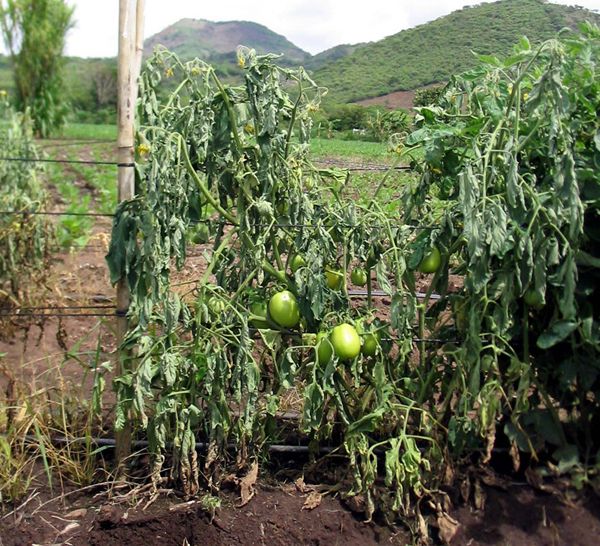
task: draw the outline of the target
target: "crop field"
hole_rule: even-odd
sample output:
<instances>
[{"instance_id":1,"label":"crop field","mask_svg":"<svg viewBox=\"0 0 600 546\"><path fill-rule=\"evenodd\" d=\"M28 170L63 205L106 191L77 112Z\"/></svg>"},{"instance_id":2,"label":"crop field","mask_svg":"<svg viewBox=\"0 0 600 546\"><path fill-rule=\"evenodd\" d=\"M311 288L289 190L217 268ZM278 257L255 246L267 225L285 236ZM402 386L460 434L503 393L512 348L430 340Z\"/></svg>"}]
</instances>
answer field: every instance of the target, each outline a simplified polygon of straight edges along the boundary
<instances>
[{"instance_id":1,"label":"crop field","mask_svg":"<svg viewBox=\"0 0 600 546\"><path fill-rule=\"evenodd\" d=\"M412 131L385 144L311 137L311 114L318 107L320 91L301 70L277 68L271 58L250 53L239 58L247 73L244 88L223 85L209 65L159 50L146 64L141 79L135 198L117 203L115 127L74 124L52 139L34 140L26 120L3 104L0 233L0 546L31 544L355 544L594 544L600 532L599 471L600 330L598 325L600 124L597 117L599 32L590 25L577 40L548 42L536 49L523 39L509 59L482 58L481 67L450 82L437 104L418 111ZM116 284L128 287L127 331L118 347ZM161 80L173 78L172 92L166 98L157 91ZM125 438L126 458L117 462L115 446Z\"/></svg>"}]
</instances>

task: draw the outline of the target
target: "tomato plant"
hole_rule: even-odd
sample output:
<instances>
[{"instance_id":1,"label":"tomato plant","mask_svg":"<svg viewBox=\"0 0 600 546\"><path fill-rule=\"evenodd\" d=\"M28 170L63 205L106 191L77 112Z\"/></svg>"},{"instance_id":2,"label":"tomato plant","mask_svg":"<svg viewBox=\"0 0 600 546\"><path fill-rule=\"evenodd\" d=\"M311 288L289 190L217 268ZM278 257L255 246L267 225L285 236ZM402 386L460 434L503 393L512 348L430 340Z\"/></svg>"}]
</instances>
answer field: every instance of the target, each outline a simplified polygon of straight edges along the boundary
<instances>
[{"instance_id":1,"label":"tomato plant","mask_svg":"<svg viewBox=\"0 0 600 546\"><path fill-rule=\"evenodd\" d=\"M0 217L0 307L8 308L21 304L32 304L35 294L34 286L41 283L45 270L50 248L55 241L55 230L45 216L33 214L9 214L3 213ZM0 161L0 201L3 211L44 211L48 202L48 196L39 177L39 165L33 162L13 161ZM9 104L6 94L0 96L0 140L4 156L23 158L38 157L39 153L34 143L31 121L25 115L15 112Z\"/></svg>"},{"instance_id":2,"label":"tomato plant","mask_svg":"<svg viewBox=\"0 0 600 546\"><path fill-rule=\"evenodd\" d=\"M424 158L420 182L403 201L407 222L429 218L438 222L415 238L415 246L450 249L465 283L459 291L449 295L448 272L439 270L435 288L443 297L432 306L421 305L420 332L440 319L449 302L453 302L455 330L439 327L438 336L458 332L460 342L451 357L456 364L454 373L432 374L431 379L469 386L456 401L459 411L447 415L450 447L459 452L478 437L492 444L502 434L514 449L548 457L565 468L570 455L577 461L568 471L584 480L587 454L600 448L600 443L592 438L589 420L576 418L568 425L558 417L558 404L567 415L591 415L599 412L600 371L588 363L600 358L600 338L592 333L600 317L590 306L591 298L597 297L598 271L597 233L592 224L598 213L598 176L593 173L600 154L598 113L599 97L598 63L600 32L594 25L583 25L581 35L567 40L552 40L534 48L523 38L507 60L483 55L481 68L463 76L456 76L441 93L437 106L418 108L417 129L408 138L407 145L418 147ZM437 256L426 272L438 270ZM507 423L500 431L495 427L498 421ZM446 362L442 356L433 361Z\"/></svg>"},{"instance_id":3,"label":"tomato plant","mask_svg":"<svg viewBox=\"0 0 600 546\"><path fill-rule=\"evenodd\" d=\"M118 390L117 427L132 416L149 435L158 480L167 446L175 446L173 475L190 495L205 479L209 486L217 482L229 445L239 446L241 464L277 437L272 425L285 394L294 390L303 416L297 432L310 447L332 440L332 424L346 454L353 492L363 494L368 518L378 506L384 513L412 517L425 495L438 507L442 470L478 453L484 463L498 438L502 435L513 453L530 450L533 461L543 450L556 466L584 469L599 446L590 428L599 407L596 289L598 282L597 232L598 92L598 31L591 27L573 42L552 41L533 50L524 39L508 60L483 58L481 68L453 79L443 91L438 106L419 109L416 129L406 140L408 153L419 149L413 164L419 176L407 186L401 202L402 220L375 199L364 206L345 195L350 173L313 166L307 152L311 118L323 91L302 71L278 68L270 57L243 50L244 86L223 85L211 67L197 60L184 63L172 54L159 50L148 64L141 81L140 138L153 144L149 155L138 163L139 194L117 210L108 260L113 281L126 281L131 290L130 329L126 342L131 355L123 375L114 382ZM186 257L185 233L198 218L210 218L214 231L205 272L189 292L177 291L170 283L172 268L182 268ZM376 306L369 282L367 301L354 302L343 288L347 271L356 263L366 264L368 274L389 303L385 324L375 323ZM270 319L283 328L255 331L251 292L268 304ZM226 303L219 321L206 322L211 296ZM545 296L543 309L528 308L523 297L530 288ZM167 72L179 80L174 92L162 101L160 84ZM209 445L201 473L193 445L200 438ZM422 267L435 273L426 285L417 272L424 258L435 263ZM573 418L567 428L558 416L558 404ZM294 256L301 256L305 264L292 270ZM372 324L360 333L351 324Z\"/></svg>"}]
</instances>

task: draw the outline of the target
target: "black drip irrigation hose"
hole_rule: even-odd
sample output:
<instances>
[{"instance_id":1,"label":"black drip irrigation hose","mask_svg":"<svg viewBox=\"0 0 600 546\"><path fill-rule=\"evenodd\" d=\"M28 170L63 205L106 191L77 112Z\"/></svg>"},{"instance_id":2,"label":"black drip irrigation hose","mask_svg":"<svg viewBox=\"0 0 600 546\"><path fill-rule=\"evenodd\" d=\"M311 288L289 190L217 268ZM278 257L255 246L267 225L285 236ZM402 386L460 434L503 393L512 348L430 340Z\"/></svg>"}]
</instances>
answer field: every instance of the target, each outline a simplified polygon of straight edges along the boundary
<instances>
[{"instance_id":1,"label":"black drip irrigation hose","mask_svg":"<svg viewBox=\"0 0 600 546\"><path fill-rule=\"evenodd\" d=\"M116 446L116 438L83 437L69 438L62 436L56 436L51 438L52 443L58 445L85 444L92 444L98 447L113 448ZM315 450L311 450L310 446L277 444L268 445L268 451L271 453L280 453L307 454L315 451L321 454L328 454L338 449L343 446L336 447L322 446ZM149 447L149 442L146 440L133 440L130 445L134 449L145 449ZM206 451L209 447L209 443L205 442L196 442L195 447L197 451ZM33 443L39 442L39 438L29 434L25 439ZM227 449L231 451L239 449L235 444L228 444ZM174 447L172 443L167 443L165 448L170 449Z\"/></svg>"}]
</instances>

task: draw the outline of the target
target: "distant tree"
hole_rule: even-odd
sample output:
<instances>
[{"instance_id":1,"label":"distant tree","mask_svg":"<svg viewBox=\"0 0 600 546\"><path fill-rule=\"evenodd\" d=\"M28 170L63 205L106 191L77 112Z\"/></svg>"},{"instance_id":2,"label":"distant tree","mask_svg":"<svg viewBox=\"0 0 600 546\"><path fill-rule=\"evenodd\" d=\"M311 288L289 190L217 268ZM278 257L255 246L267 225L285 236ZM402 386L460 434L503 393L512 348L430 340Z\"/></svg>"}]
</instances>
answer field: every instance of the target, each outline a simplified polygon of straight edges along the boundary
<instances>
[{"instance_id":1,"label":"distant tree","mask_svg":"<svg viewBox=\"0 0 600 546\"><path fill-rule=\"evenodd\" d=\"M66 33L71 28L74 8L67 5L65 0L0 0L0 24L4 40L11 56L14 74L16 106L23 111L28 110L33 121L35 133L44 138L64 124L67 111L66 96L63 86L63 55Z\"/></svg>"},{"instance_id":2,"label":"distant tree","mask_svg":"<svg viewBox=\"0 0 600 546\"><path fill-rule=\"evenodd\" d=\"M112 105L116 105L117 99L117 71L116 66L110 66L106 64L100 64L93 69L92 78L96 104L100 108Z\"/></svg>"},{"instance_id":3,"label":"distant tree","mask_svg":"<svg viewBox=\"0 0 600 546\"><path fill-rule=\"evenodd\" d=\"M416 107L424 106L428 106L436 103L441 95L444 86L441 85L439 86L430 87L418 89L415 94L413 101L413 105Z\"/></svg>"},{"instance_id":4,"label":"distant tree","mask_svg":"<svg viewBox=\"0 0 600 546\"><path fill-rule=\"evenodd\" d=\"M375 141L383 142L389 139L391 135L405 133L410 129L411 119L407 111L402 109L398 109L390 111L381 108L377 108L371 112L367 120L367 126L371 136Z\"/></svg>"}]
</instances>

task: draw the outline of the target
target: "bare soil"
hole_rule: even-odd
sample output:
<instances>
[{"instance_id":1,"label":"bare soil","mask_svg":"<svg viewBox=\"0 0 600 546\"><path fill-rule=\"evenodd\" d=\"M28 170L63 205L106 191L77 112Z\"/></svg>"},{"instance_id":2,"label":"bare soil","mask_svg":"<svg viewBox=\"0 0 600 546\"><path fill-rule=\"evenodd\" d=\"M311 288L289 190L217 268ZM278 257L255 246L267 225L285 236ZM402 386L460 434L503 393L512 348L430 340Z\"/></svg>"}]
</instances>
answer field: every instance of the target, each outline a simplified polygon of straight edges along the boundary
<instances>
[{"instance_id":1,"label":"bare soil","mask_svg":"<svg viewBox=\"0 0 600 546\"><path fill-rule=\"evenodd\" d=\"M408 530L365 521L360 516L354 515L339 498L325 496L317 508L305 510L306 495L294 490L293 486L282 484L276 487L263 483L252 500L244 506L239 506L239 498L232 494L222 495L222 507L212 514L203 509L201 500L184 501L173 497L163 496L147 508L143 509L144 498L130 497L127 503L109 499L103 494L93 496L94 490L70 496L68 501L55 501L38 510L39 497L21 510L0 520L0 546L27 546L36 544L82 546L183 546L267 545L272 546L313 545L369 545L382 544L403 545L412 543ZM563 501L552 495L536 492L527 486L514 485L504 488L484 487L487 503L486 511L477 511L467 505L460 505L450 514L459 522L458 531L450 544L459 546L597 546L600 535L600 503L597 497L589 496L574 502Z\"/></svg>"},{"instance_id":2,"label":"bare soil","mask_svg":"<svg viewBox=\"0 0 600 546\"><path fill-rule=\"evenodd\" d=\"M386 95L360 100L355 103L362 106L383 106L389 109L399 109L397 108L410 109L413 107L415 91L398 91Z\"/></svg>"}]
</instances>

